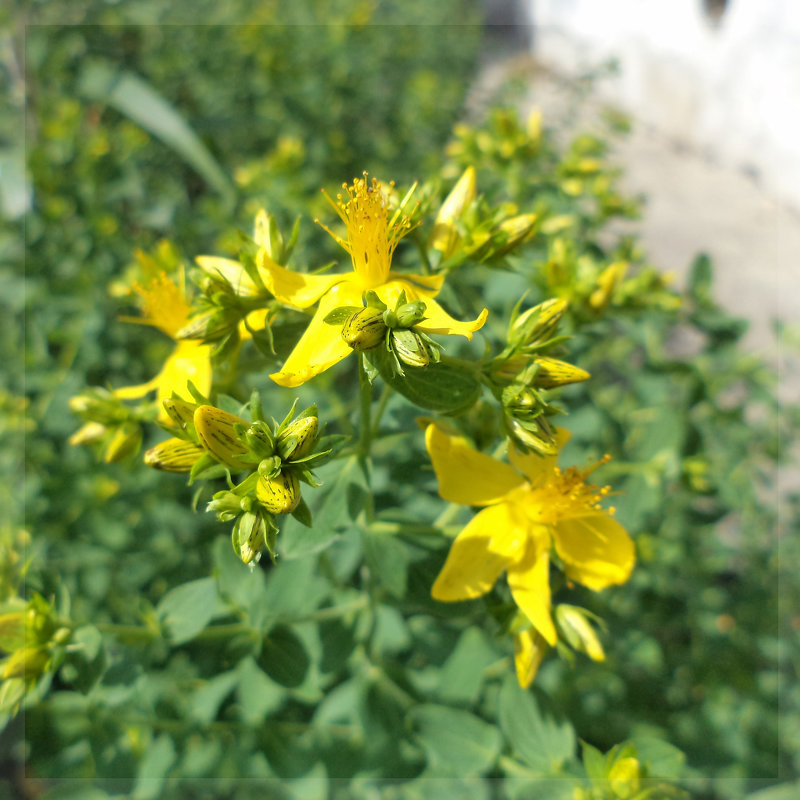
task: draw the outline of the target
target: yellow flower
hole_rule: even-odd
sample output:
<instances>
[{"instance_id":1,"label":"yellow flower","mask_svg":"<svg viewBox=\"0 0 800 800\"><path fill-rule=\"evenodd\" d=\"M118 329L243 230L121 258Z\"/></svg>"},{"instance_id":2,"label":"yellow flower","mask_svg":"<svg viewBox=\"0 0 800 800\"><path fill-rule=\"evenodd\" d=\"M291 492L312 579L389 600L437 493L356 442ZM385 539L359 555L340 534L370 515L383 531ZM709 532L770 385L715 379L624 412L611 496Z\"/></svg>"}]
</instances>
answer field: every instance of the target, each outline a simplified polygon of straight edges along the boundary
<instances>
[{"instance_id":1,"label":"yellow flower","mask_svg":"<svg viewBox=\"0 0 800 800\"><path fill-rule=\"evenodd\" d=\"M125 387L116 390L114 394L123 399L133 399L142 397L153 390L157 391L159 419L169 423L170 419L163 407L163 401L175 395L186 398L188 394L187 382L191 380L200 392L206 395L210 392L212 374L210 359L211 347L194 340L177 340L177 347L167 359L160 373L151 380L141 385ZM142 318L124 318L128 321L155 327L174 339L177 332L189 322L191 308L186 299L185 288L172 281L165 273L161 271L146 287L135 283L134 290L142 297L144 314Z\"/></svg>"},{"instance_id":2,"label":"yellow flower","mask_svg":"<svg viewBox=\"0 0 800 800\"><path fill-rule=\"evenodd\" d=\"M504 571L515 602L547 645L555 646L557 635L552 618L549 582L550 552L554 549L568 578L596 591L627 581L635 561L633 543L624 528L598 505L609 491L586 483L586 473L573 468L561 471L554 458L522 453L511 447L509 465L471 448L464 438L450 435L432 423L426 430L426 443L439 483L439 495L452 502L484 507L455 539L444 566L432 587L433 598L443 601L471 600L488 592ZM526 674L536 670L539 646L534 638L518 640L518 670ZM566 441L567 431L558 430L559 447Z\"/></svg>"},{"instance_id":3,"label":"yellow flower","mask_svg":"<svg viewBox=\"0 0 800 800\"><path fill-rule=\"evenodd\" d=\"M441 289L445 276L402 275L391 270L392 255L399 241L414 227L404 209L410 198L413 188L391 214L389 194L376 179L369 180L365 177L343 186L346 196L339 194L336 201L325 195L345 224L347 238L343 239L322 225L351 256L354 272L325 275L311 275L292 272L274 262L263 247L258 251L257 264L266 288L280 301L295 308L308 308L319 300L319 305L307 329L279 372L270 377L281 386L296 387L343 360L353 349L341 338L339 328L325 323L324 318L333 309L340 306L361 306L363 293L372 289L389 308L394 308L401 293L405 292L407 303L422 299L426 306L425 320L416 327L423 332L437 334L459 334L471 340L473 332L483 327L488 312L485 308L473 322L459 322L448 315L434 299Z\"/></svg>"}]
</instances>

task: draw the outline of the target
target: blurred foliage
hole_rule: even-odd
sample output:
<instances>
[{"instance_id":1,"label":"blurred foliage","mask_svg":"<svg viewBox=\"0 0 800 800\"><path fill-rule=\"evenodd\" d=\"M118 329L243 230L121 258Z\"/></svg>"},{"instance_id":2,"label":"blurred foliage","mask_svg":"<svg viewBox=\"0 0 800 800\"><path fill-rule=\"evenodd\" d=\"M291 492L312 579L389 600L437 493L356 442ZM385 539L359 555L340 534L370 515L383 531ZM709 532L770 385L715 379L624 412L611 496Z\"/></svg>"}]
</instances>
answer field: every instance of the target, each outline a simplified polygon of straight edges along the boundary
<instances>
[{"instance_id":1,"label":"blurred foliage","mask_svg":"<svg viewBox=\"0 0 800 800\"><path fill-rule=\"evenodd\" d=\"M26 324L9 327L0 335L3 373L3 499L10 510L2 532L4 604L19 593L41 624L43 659L24 716L9 721L0 742L11 771L25 761L27 797L364 797L555 797L672 797L671 787L651 780L687 777L697 798L743 797L757 785L798 774L800 702L794 670L798 601L795 498L778 494L777 474L798 421L793 410L779 415L774 374L738 345L745 327L714 304L710 262L699 257L681 303L632 237L611 234L608 222L638 214L637 203L619 192L603 138L579 135L563 153L535 114L523 124L504 111L476 127L459 124L442 163L442 147L459 115L479 44L478 13L470 2L338 2L323 11L336 25L312 25L324 9L315 0L286 4L240 0L232 4L26 3L15 8L13 22L35 23L24 38L3 37L5 95L0 160L18 166L22 143L12 123L24 114L28 170L4 170L1 264L4 312ZM583 591L581 602L607 620L606 662L546 661L530 693L511 680L506 643L484 625L485 601L450 606L429 597L448 542L428 526L441 512L409 404L394 396L386 407L372 490L383 528L357 525L366 490L354 460L324 466L312 532L290 519L282 524L281 564L249 571L238 562L220 525L189 510L192 494L177 479L127 465L97 466L87 451L66 445L76 426L67 401L87 385L125 385L148 380L173 346L154 330L117 322L131 307L126 288L137 271L134 250L154 251L165 236L184 259L206 252L233 254L257 207L268 207L287 230L301 210L322 208L318 190L367 171L405 182L440 171L442 188L474 164L483 200L513 214L536 214L538 228L522 250L498 260L490 282L472 261L442 263L462 284L450 307L489 305L488 338L498 341L514 304L526 290L531 304L556 296L569 300L570 359L593 374L590 382L561 390L571 432L567 463L612 454L602 476L620 490L617 517L636 535L639 564L629 584L599 598ZM303 220L295 259L317 267L336 255L325 235ZM269 361L245 351L241 363L249 378L225 388L243 399L251 385L268 390ZM482 403L463 421L480 447L494 443L499 420ZM313 388L339 397L344 421L356 416L357 400L345 377L322 376ZM313 401L311 389L271 388L263 402ZM7 714L22 700L16 683L0 707ZM477 206L474 231L492 225ZM190 13L214 26L184 25ZM23 614L12 602L0 614Z\"/></svg>"}]
</instances>

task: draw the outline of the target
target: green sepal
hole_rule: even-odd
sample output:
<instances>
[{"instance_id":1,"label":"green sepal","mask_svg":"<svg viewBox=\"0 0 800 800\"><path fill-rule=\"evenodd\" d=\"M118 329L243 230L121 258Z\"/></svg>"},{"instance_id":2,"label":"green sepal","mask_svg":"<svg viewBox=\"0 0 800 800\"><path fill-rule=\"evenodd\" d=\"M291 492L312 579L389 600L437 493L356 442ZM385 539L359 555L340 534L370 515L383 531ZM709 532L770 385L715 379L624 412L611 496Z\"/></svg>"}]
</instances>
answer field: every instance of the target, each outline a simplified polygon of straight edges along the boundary
<instances>
[{"instance_id":1,"label":"green sepal","mask_svg":"<svg viewBox=\"0 0 800 800\"><path fill-rule=\"evenodd\" d=\"M361 310L361 307L351 306L340 306L332 310L325 316L323 320L326 324L335 325L342 325L357 311Z\"/></svg>"},{"instance_id":2,"label":"green sepal","mask_svg":"<svg viewBox=\"0 0 800 800\"><path fill-rule=\"evenodd\" d=\"M259 289L261 293L266 294L268 293L259 272L254 256L245 250L240 250L239 255L239 261L248 276Z\"/></svg>"},{"instance_id":3,"label":"green sepal","mask_svg":"<svg viewBox=\"0 0 800 800\"><path fill-rule=\"evenodd\" d=\"M291 515L306 527L310 528L313 526L312 515L310 510L302 496L297 506L291 513Z\"/></svg>"},{"instance_id":4,"label":"green sepal","mask_svg":"<svg viewBox=\"0 0 800 800\"><path fill-rule=\"evenodd\" d=\"M228 472L228 468L218 462L210 454L205 454L198 459L193 466L190 472L189 481L190 486L199 478L206 479L212 479L224 476Z\"/></svg>"},{"instance_id":5,"label":"green sepal","mask_svg":"<svg viewBox=\"0 0 800 800\"><path fill-rule=\"evenodd\" d=\"M366 354L368 360L372 363L386 383L411 402L421 408L448 415L457 415L465 412L474 406L481 394L481 384L474 372L451 362L443 362L431 363L424 367L404 366L402 375L398 373L394 358L382 348L376 348L374 352Z\"/></svg>"},{"instance_id":6,"label":"green sepal","mask_svg":"<svg viewBox=\"0 0 800 800\"><path fill-rule=\"evenodd\" d=\"M250 333L253 343L262 355L269 357L276 357L276 352L274 348L274 339L271 327L268 323L262 330L256 330L251 327L247 321L246 315L243 320L246 330Z\"/></svg>"},{"instance_id":7,"label":"green sepal","mask_svg":"<svg viewBox=\"0 0 800 800\"><path fill-rule=\"evenodd\" d=\"M383 311L387 310L387 306L373 290L368 290L364 295L364 300L367 308L374 308Z\"/></svg>"}]
</instances>

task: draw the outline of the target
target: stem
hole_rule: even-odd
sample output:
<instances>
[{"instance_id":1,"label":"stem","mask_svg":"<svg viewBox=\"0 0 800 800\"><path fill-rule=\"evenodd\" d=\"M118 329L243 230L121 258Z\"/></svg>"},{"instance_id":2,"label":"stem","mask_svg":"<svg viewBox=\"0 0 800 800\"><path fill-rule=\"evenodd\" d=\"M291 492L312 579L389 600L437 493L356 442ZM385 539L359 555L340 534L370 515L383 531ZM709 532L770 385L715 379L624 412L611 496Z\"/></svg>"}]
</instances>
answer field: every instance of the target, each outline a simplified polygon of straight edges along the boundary
<instances>
[{"instance_id":1,"label":"stem","mask_svg":"<svg viewBox=\"0 0 800 800\"><path fill-rule=\"evenodd\" d=\"M385 383L380 397L377 406L372 423L371 434L373 438L377 436L381 419L392 393L391 387Z\"/></svg>"},{"instance_id":2,"label":"stem","mask_svg":"<svg viewBox=\"0 0 800 800\"><path fill-rule=\"evenodd\" d=\"M366 485L367 495L364 511L367 523L371 522L374 517L374 504L371 489L371 478L372 468L370 455L372 440L371 408L373 391L364 364L364 355L359 353L360 412L359 429L359 461Z\"/></svg>"}]
</instances>

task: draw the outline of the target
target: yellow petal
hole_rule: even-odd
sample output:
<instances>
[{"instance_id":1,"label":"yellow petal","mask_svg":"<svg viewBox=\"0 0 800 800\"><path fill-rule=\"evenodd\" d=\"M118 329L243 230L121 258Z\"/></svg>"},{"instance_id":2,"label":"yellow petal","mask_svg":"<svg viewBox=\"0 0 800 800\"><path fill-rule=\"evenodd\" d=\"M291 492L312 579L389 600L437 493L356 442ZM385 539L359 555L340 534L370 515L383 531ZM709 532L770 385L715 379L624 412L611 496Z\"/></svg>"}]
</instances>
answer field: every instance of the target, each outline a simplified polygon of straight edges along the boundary
<instances>
[{"instance_id":1,"label":"yellow petal","mask_svg":"<svg viewBox=\"0 0 800 800\"><path fill-rule=\"evenodd\" d=\"M483 506L500 502L510 492L525 481L511 466L473 449L463 437L451 436L432 423L426 430L426 446L439 482L439 493L445 500L466 505Z\"/></svg>"},{"instance_id":2,"label":"yellow petal","mask_svg":"<svg viewBox=\"0 0 800 800\"><path fill-rule=\"evenodd\" d=\"M213 276L221 276L233 286L237 294L245 297L258 295L259 291L256 285L239 262L226 258L211 256L200 256L195 259L197 264L206 272Z\"/></svg>"},{"instance_id":3,"label":"yellow petal","mask_svg":"<svg viewBox=\"0 0 800 800\"><path fill-rule=\"evenodd\" d=\"M548 644L554 647L557 637L550 610L551 604L551 595L549 585L549 562L547 542L531 540L524 559L508 569L508 582L515 602ZM546 531L539 531L546 537Z\"/></svg>"},{"instance_id":4,"label":"yellow petal","mask_svg":"<svg viewBox=\"0 0 800 800\"><path fill-rule=\"evenodd\" d=\"M270 309L257 309L247 314L246 318L247 326L242 321L239 326L239 334L242 339L246 339L251 338L251 333L246 326L255 331L262 331L266 326L266 319Z\"/></svg>"},{"instance_id":5,"label":"yellow petal","mask_svg":"<svg viewBox=\"0 0 800 800\"><path fill-rule=\"evenodd\" d=\"M443 568L432 587L432 595L435 599L448 602L473 599L484 594L490 590L503 570L516 561L524 550L526 539L526 523L510 504L502 503L485 509L478 513L457 537L453 543Z\"/></svg>"},{"instance_id":6,"label":"yellow petal","mask_svg":"<svg viewBox=\"0 0 800 800\"><path fill-rule=\"evenodd\" d=\"M146 383L133 386L124 387L114 390L114 395L122 399L139 399L157 388L160 376L158 375Z\"/></svg>"},{"instance_id":7,"label":"yellow petal","mask_svg":"<svg viewBox=\"0 0 800 800\"><path fill-rule=\"evenodd\" d=\"M635 561L634 544L620 523L603 511L561 520L553 527L553 536L556 550L563 562L567 576L593 590L598 591L610 585L625 583L630 575Z\"/></svg>"},{"instance_id":8,"label":"yellow petal","mask_svg":"<svg viewBox=\"0 0 800 800\"><path fill-rule=\"evenodd\" d=\"M421 300L426 304L425 320L417 326L422 332L449 335L462 335L471 340L473 332L483 327L489 311L484 309L476 320L465 322L459 321L451 317L433 298L438 293L442 280L442 276L405 276L401 278L393 272L394 279L376 288L377 294L390 308L394 308L401 292L405 291L407 301ZM427 277L436 277L438 281L429 281Z\"/></svg>"},{"instance_id":9,"label":"yellow petal","mask_svg":"<svg viewBox=\"0 0 800 800\"><path fill-rule=\"evenodd\" d=\"M519 684L524 689L528 688L532 682L547 650L547 644L541 635L534 629L529 629L514 636L515 666Z\"/></svg>"},{"instance_id":10,"label":"yellow petal","mask_svg":"<svg viewBox=\"0 0 800 800\"><path fill-rule=\"evenodd\" d=\"M258 251L257 262L259 273L268 291L276 297L281 302L296 308L305 308L311 306L337 284L353 277L351 273L322 275L312 275L294 272L276 264L263 248Z\"/></svg>"},{"instance_id":11,"label":"yellow petal","mask_svg":"<svg viewBox=\"0 0 800 800\"><path fill-rule=\"evenodd\" d=\"M270 375L273 381L284 387L297 387L339 362L353 351L342 338L340 326L326 324L323 319L333 309L339 306L361 305L361 288L353 281L345 281L334 286L323 298L315 314L306 330L279 372Z\"/></svg>"},{"instance_id":12,"label":"yellow petal","mask_svg":"<svg viewBox=\"0 0 800 800\"><path fill-rule=\"evenodd\" d=\"M170 398L174 395L186 399L191 397L187 384L190 379L203 395L209 395L212 377L210 358L210 347L194 341L181 341L167 361L158 377L158 391L159 419L166 421L170 419L163 406L163 400Z\"/></svg>"},{"instance_id":13,"label":"yellow petal","mask_svg":"<svg viewBox=\"0 0 800 800\"><path fill-rule=\"evenodd\" d=\"M524 453L512 445L509 449L509 459L514 466L523 473L534 486L540 484L548 477L552 475L556 466L557 456L540 456L533 452ZM570 438L570 432L562 428L555 428L556 445L560 451Z\"/></svg>"}]
</instances>

